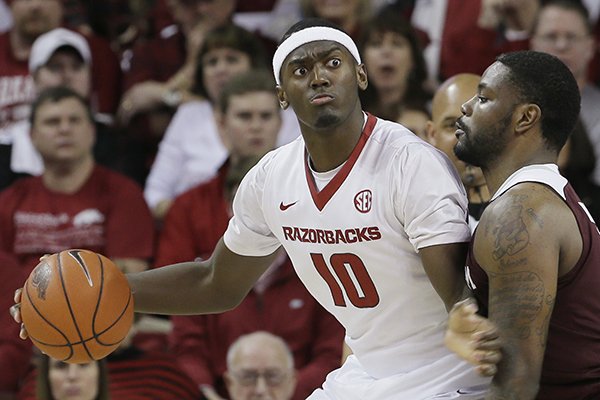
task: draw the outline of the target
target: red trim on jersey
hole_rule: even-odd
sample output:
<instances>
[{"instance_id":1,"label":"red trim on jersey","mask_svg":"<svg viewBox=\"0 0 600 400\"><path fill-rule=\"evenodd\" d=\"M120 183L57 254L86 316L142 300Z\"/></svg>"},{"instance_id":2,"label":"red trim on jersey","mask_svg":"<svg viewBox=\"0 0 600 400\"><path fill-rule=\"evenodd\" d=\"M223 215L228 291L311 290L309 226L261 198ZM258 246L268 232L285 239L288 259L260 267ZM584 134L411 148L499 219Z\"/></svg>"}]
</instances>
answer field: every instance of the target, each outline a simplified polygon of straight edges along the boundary
<instances>
[{"instance_id":1,"label":"red trim on jersey","mask_svg":"<svg viewBox=\"0 0 600 400\"><path fill-rule=\"evenodd\" d=\"M343 167L323 189L319 192L309 166L309 159L307 150L305 148L305 171L308 184L313 200L317 208L322 211L324 207L341 186L349 174L366 144L375 126L377 118L367 112L367 121L356 145Z\"/></svg>"}]
</instances>

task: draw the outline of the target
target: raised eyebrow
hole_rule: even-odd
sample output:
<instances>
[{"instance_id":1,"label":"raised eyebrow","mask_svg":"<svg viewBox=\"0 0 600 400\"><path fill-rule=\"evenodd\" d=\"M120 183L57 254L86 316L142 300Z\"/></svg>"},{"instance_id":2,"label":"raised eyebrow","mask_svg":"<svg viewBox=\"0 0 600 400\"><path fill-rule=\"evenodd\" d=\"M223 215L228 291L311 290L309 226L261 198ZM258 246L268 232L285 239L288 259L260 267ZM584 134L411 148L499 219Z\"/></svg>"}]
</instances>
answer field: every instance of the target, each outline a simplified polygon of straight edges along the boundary
<instances>
[{"instance_id":1,"label":"raised eyebrow","mask_svg":"<svg viewBox=\"0 0 600 400\"><path fill-rule=\"evenodd\" d=\"M315 53L310 53L313 55L301 55L295 56L290 59L287 64L289 66L301 65L305 64L307 60L312 58L319 59L325 58L329 56L336 51L343 51L340 45L333 44L331 48L322 50L322 51Z\"/></svg>"}]
</instances>

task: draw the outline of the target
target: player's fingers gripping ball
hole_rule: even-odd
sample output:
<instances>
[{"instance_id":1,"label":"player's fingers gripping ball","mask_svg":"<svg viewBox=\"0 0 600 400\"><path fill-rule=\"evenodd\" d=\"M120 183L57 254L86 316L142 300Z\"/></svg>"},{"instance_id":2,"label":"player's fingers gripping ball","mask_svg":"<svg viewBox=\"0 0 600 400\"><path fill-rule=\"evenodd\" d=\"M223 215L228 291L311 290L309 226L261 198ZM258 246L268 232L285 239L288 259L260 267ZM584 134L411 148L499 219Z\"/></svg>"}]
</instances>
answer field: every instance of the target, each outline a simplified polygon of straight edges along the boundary
<instances>
[{"instance_id":1,"label":"player's fingers gripping ball","mask_svg":"<svg viewBox=\"0 0 600 400\"><path fill-rule=\"evenodd\" d=\"M103 358L113 351L125 337L131 328L133 320L133 297L125 276L111 260L99 254L85 250L66 250L42 259L26 281L21 298L21 317L30 338L36 347L49 356L70 363L83 363Z\"/></svg>"}]
</instances>

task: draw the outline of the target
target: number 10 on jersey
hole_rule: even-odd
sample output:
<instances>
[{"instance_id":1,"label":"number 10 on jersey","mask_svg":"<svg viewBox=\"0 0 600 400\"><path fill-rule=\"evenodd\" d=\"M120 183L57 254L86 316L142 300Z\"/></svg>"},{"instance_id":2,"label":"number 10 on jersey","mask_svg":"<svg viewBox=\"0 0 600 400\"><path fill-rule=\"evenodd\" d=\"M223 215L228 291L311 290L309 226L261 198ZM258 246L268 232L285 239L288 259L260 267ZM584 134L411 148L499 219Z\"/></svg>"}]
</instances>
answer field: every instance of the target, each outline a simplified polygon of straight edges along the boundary
<instances>
[{"instance_id":1,"label":"number 10 on jersey","mask_svg":"<svg viewBox=\"0 0 600 400\"><path fill-rule=\"evenodd\" d=\"M319 253L311 253L311 258L319 275L325 280L331 292L335 305L341 307L347 307L345 297L357 308L374 308L379 302L379 296L373 281L370 276L363 262L357 255L350 253L340 253L332 254L329 261L331 269L327 264L323 254ZM337 281L333 274L338 277Z\"/></svg>"}]
</instances>

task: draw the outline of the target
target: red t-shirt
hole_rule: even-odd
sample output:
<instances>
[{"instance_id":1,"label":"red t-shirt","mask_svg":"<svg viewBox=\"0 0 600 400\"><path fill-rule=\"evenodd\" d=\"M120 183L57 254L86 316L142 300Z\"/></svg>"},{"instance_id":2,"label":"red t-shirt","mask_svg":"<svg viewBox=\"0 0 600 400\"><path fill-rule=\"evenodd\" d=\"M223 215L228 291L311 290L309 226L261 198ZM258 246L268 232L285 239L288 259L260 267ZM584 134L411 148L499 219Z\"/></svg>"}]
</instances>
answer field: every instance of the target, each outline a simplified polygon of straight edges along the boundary
<instances>
[{"instance_id":1,"label":"red t-shirt","mask_svg":"<svg viewBox=\"0 0 600 400\"><path fill-rule=\"evenodd\" d=\"M95 166L89 178L77 192L72 194L55 193L46 188L40 176L19 180L0 194L0 249L15 255L21 267L29 271L37 264L40 256L71 248L84 248L101 253L111 258L135 258L148 259L153 255L154 224L140 187L128 178L100 166Z\"/></svg>"}]
</instances>

